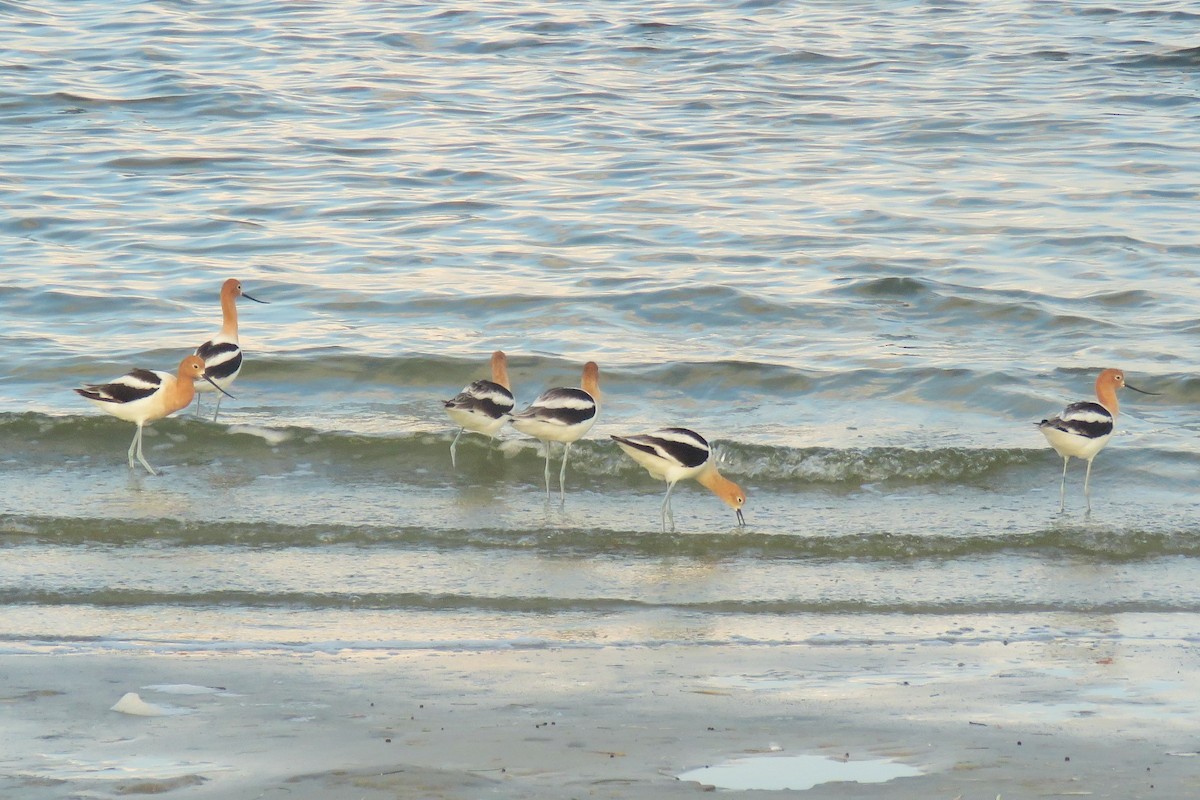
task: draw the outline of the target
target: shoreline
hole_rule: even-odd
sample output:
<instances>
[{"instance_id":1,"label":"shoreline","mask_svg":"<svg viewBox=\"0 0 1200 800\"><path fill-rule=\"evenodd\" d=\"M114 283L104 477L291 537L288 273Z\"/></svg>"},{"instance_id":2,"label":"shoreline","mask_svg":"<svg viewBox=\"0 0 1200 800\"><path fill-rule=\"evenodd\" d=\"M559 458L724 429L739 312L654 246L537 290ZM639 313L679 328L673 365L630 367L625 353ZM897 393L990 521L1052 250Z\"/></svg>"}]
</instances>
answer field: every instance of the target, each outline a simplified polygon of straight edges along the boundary
<instances>
[{"instance_id":1,"label":"shoreline","mask_svg":"<svg viewBox=\"0 0 1200 800\"><path fill-rule=\"evenodd\" d=\"M688 645L586 649L351 651L300 654L212 653L1 656L0 708L8 721L0 735L0 794L23 799L150 794L184 797L421 798L637 798L693 796L705 787L675 778L681 772L747 755L819 755L856 760L887 758L918 768L924 774L877 784L825 783L805 791L775 791L772 797L991 798L1061 796L1174 798L1200 795L1197 759L1200 700L1191 693L1198 659L1185 642L1127 641L1100 644L1057 640L1019 643L826 646ZM109 710L127 692L182 713L145 717Z\"/></svg>"}]
</instances>

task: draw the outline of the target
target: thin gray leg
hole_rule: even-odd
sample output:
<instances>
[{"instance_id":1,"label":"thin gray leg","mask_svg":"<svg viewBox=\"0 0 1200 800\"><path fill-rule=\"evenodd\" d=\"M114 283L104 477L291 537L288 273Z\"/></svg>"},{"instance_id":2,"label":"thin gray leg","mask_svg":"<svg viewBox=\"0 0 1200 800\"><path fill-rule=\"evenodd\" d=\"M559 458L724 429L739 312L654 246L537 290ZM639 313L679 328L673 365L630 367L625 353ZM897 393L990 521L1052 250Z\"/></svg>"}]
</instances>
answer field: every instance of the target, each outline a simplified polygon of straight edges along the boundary
<instances>
[{"instance_id":1,"label":"thin gray leg","mask_svg":"<svg viewBox=\"0 0 1200 800\"><path fill-rule=\"evenodd\" d=\"M1087 469L1085 475L1084 493L1087 504L1087 513L1091 513L1089 479L1090 481L1090 473L1092 466L1092 459L1089 459L1087 463Z\"/></svg>"},{"instance_id":2,"label":"thin gray leg","mask_svg":"<svg viewBox=\"0 0 1200 800\"><path fill-rule=\"evenodd\" d=\"M144 458L142 451L142 435L143 429L141 425L139 425L136 437L137 449L137 459L151 475L156 475L158 474L149 464Z\"/></svg>"},{"instance_id":3,"label":"thin gray leg","mask_svg":"<svg viewBox=\"0 0 1200 800\"><path fill-rule=\"evenodd\" d=\"M1065 509L1065 485L1067 474L1067 469L1069 462L1069 456L1064 457L1064 466L1061 485L1060 486L1060 513L1063 513Z\"/></svg>"},{"instance_id":4,"label":"thin gray leg","mask_svg":"<svg viewBox=\"0 0 1200 800\"><path fill-rule=\"evenodd\" d=\"M138 446L142 430L142 426L139 424L136 428L128 453L128 464L130 469L133 469L134 465L135 452Z\"/></svg>"},{"instance_id":5,"label":"thin gray leg","mask_svg":"<svg viewBox=\"0 0 1200 800\"><path fill-rule=\"evenodd\" d=\"M670 519L672 532L674 529L674 523L670 500L672 492L676 484L670 483L666 492L662 506L662 520L663 532L667 532L667 520Z\"/></svg>"},{"instance_id":6,"label":"thin gray leg","mask_svg":"<svg viewBox=\"0 0 1200 800\"><path fill-rule=\"evenodd\" d=\"M214 411L213 422L217 422L219 411L220 406L222 398L222 394L218 391L216 399L216 406Z\"/></svg>"},{"instance_id":7,"label":"thin gray leg","mask_svg":"<svg viewBox=\"0 0 1200 800\"><path fill-rule=\"evenodd\" d=\"M549 439L544 442L545 452L545 472L544 472L546 488L547 502L550 500L550 451L551 447Z\"/></svg>"},{"instance_id":8,"label":"thin gray leg","mask_svg":"<svg viewBox=\"0 0 1200 800\"><path fill-rule=\"evenodd\" d=\"M571 445L569 442L564 444L564 452L563 459L560 471L560 503L565 504L565 477L567 466L567 462Z\"/></svg>"},{"instance_id":9,"label":"thin gray leg","mask_svg":"<svg viewBox=\"0 0 1200 800\"><path fill-rule=\"evenodd\" d=\"M461 428L455 437L450 447L450 452L452 463L452 468L456 468L456 448L458 441L465 429L466 428Z\"/></svg>"}]
</instances>

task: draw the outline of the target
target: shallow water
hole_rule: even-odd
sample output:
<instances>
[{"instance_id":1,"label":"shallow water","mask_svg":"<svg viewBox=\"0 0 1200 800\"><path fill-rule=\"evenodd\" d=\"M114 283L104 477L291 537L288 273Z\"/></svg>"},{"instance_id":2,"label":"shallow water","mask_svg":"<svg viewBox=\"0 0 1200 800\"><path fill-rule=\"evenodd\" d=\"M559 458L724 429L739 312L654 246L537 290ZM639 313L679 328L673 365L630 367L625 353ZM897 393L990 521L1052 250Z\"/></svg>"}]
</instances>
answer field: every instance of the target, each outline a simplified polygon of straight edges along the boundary
<instances>
[{"instance_id":1,"label":"shallow water","mask_svg":"<svg viewBox=\"0 0 1200 800\"><path fill-rule=\"evenodd\" d=\"M0 511L2 651L241 650L828 642L1199 637L1198 416L1197 87L1196 14L1189 4L746 3L721 9L674 3L398 7L367 4L219 2L112 9L101 5L4 3L9 59L0 95L6 258L0 274ZM219 326L218 286L231 275L268 305L240 309L246 365L217 424L184 413L147 430L145 451L159 478L125 469L131 426L97 413L69 389L139 366L168 370ZM449 467L450 424L439 402L480 376L493 349L507 350L519 403L550 385L577 385L584 360L602 364L603 410L596 428L572 452L565 506L545 502L540 448L509 430L498 444L464 436L457 472ZM674 534L658 531L661 489L607 439L669 424L693 426L719 445L723 472L749 488L748 528L695 485L676 491ZM1118 433L1094 466L1094 514L1083 515L1082 466L1070 470L1067 514L1056 514L1060 464L1031 423L1090 393L1096 371L1113 365L1158 397L1124 393Z\"/></svg>"},{"instance_id":2,"label":"shallow water","mask_svg":"<svg viewBox=\"0 0 1200 800\"><path fill-rule=\"evenodd\" d=\"M839 782L870 783L885 783L895 779L920 775L920 770L907 765L886 760L849 761L809 755L792 756L775 755L740 759L687 771L679 776L680 780L690 780L721 789L744 790L807 790L824 783Z\"/></svg>"}]
</instances>

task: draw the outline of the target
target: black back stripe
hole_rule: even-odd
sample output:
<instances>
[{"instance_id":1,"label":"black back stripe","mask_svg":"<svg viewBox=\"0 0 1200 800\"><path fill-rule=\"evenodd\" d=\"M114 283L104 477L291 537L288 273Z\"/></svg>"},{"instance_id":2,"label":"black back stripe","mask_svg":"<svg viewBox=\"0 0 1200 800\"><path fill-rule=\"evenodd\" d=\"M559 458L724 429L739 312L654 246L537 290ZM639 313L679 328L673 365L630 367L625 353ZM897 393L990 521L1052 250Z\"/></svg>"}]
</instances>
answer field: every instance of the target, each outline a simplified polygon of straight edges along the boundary
<instances>
[{"instance_id":1,"label":"black back stripe","mask_svg":"<svg viewBox=\"0 0 1200 800\"><path fill-rule=\"evenodd\" d=\"M240 354L240 347L237 343L227 342L216 343L208 341L196 348L195 353L207 362L223 355L234 354Z\"/></svg>"},{"instance_id":2,"label":"black back stripe","mask_svg":"<svg viewBox=\"0 0 1200 800\"><path fill-rule=\"evenodd\" d=\"M663 428L653 433L644 433L635 437L620 437L612 435L613 439L624 445L654 456L691 468L698 467L708 460L712 453L706 440L699 434L686 428Z\"/></svg>"},{"instance_id":3,"label":"black back stripe","mask_svg":"<svg viewBox=\"0 0 1200 800\"><path fill-rule=\"evenodd\" d=\"M233 357L227 360L215 362L206 362L205 374L210 378L218 380L226 378L238 372L242 363L242 356L239 350Z\"/></svg>"},{"instance_id":4,"label":"black back stripe","mask_svg":"<svg viewBox=\"0 0 1200 800\"><path fill-rule=\"evenodd\" d=\"M151 370L136 369L112 383L88 386L84 389L75 389L79 394L93 400L123 404L149 397L159 390L162 384L161 376Z\"/></svg>"},{"instance_id":5,"label":"black back stripe","mask_svg":"<svg viewBox=\"0 0 1200 800\"><path fill-rule=\"evenodd\" d=\"M595 401L590 394L579 388L553 388L545 391L535 399L532 407L558 408L583 408L595 406Z\"/></svg>"},{"instance_id":6,"label":"black back stripe","mask_svg":"<svg viewBox=\"0 0 1200 800\"><path fill-rule=\"evenodd\" d=\"M493 419L497 419L509 413L513 409L513 404L511 401L506 404L501 404L489 399L480 399L476 398L474 407L481 413Z\"/></svg>"},{"instance_id":7,"label":"black back stripe","mask_svg":"<svg viewBox=\"0 0 1200 800\"><path fill-rule=\"evenodd\" d=\"M513 407L513 402L501 403L489 396L484 398L476 397L463 393L444 403L446 408L463 410L497 419L509 413Z\"/></svg>"},{"instance_id":8,"label":"black back stripe","mask_svg":"<svg viewBox=\"0 0 1200 800\"><path fill-rule=\"evenodd\" d=\"M504 387L489 380L478 380L466 387L461 395L467 395L480 400L489 400L499 406L507 405L510 410L515 403L512 393Z\"/></svg>"},{"instance_id":9,"label":"black back stripe","mask_svg":"<svg viewBox=\"0 0 1200 800\"><path fill-rule=\"evenodd\" d=\"M709 459L710 449L702 438L687 429L667 429L672 433L682 434L680 438L649 436L670 458L683 465L690 468L702 465Z\"/></svg>"},{"instance_id":10,"label":"black back stripe","mask_svg":"<svg viewBox=\"0 0 1200 800\"><path fill-rule=\"evenodd\" d=\"M1057 418L1062 419L1083 418L1087 421L1098 421L1102 419L1112 420L1112 414L1108 409L1098 403L1090 402L1079 402L1068 405Z\"/></svg>"},{"instance_id":11,"label":"black back stripe","mask_svg":"<svg viewBox=\"0 0 1200 800\"><path fill-rule=\"evenodd\" d=\"M111 385L122 383L127 383L131 384L140 383L157 387L162 384L162 377L156 371L145 369L135 368L125 375L113 381Z\"/></svg>"},{"instance_id":12,"label":"black back stripe","mask_svg":"<svg viewBox=\"0 0 1200 800\"><path fill-rule=\"evenodd\" d=\"M156 393L159 387L152 388L131 386L119 383L115 383L100 387L101 399L109 402L128 403L148 397Z\"/></svg>"},{"instance_id":13,"label":"black back stripe","mask_svg":"<svg viewBox=\"0 0 1200 800\"><path fill-rule=\"evenodd\" d=\"M1091 421L1075 419L1064 420L1058 417L1048 420L1043 420L1042 426L1050 427L1063 432L1091 439L1097 439L1111 434L1115 428L1111 419L1107 421Z\"/></svg>"},{"instance_id":14,"label":"black back stripe","mask_svg":"<svg viewBox=\"0 0 1200 800\"><path fill-rule=\"evenodd\" d=\"M1092 402L1081 402L1068 405L1060 415L1041 422L1039 426L1052 428L1066 433L1090 439L1097 439L1111 434L1114 429L1114 420L1112 414L1102 405Z\"/></svg>"},{"instance_id":15,"label":"black back stripe","mask_svg":"<svg viewBox=\"0 0 1200 800\"><path fill-rule=\"evenodd\" d=\"M575 408L553 408L533 407L516 415L519 418L531 419L560 424L566 426L580 424L594 418L597 409L593 406L588 408L579 409Z\"/></svg>"},{"instance_id":16,"label":"black back stripe","mask_svg":"<svg viewBox=\"0 0 1200 800\"><path fill-rule=\"evenodd\" d=\"M709 459L711 451L706 441L692 430L680 428L667 428L647 434L628 437L612 436L614 440L651 455L666 459L689 468L701 466Z\"/></svg>"},{"instance_id":17,"label":"black back stripe","mask_svg":"<svg viewBox=\"0 0 1200 800\"><path fill-rule=\"evenodd\" d=\"M483 415L493 419L497 419L509 413L515 404L512 394L502 386L488 380L479 380L465 387L464 391L444 403L445 407L464 410Z\"/></svg>"},{"instance_id":18,"label":"black back stripe","mask_svg":"<svg viewBox=\"0 0 1200 800\"><path fill-rule=\"evenodd\" d=\"M544 392L526 409L514 415L518 419L536 420L568 426L582 423L594 418L597 412L595 401L589 393L579 388L554 388Z\"/></svg>"},{"instance_id":19,"label":"black back stripe","mask_svg":"<svg viewBox=\"0 0 1200 800\"><path fill-rule=\"evenodd\" d=\"M657 449L653 445L641 440L645 437L624 437L616 435L610 435L612 439L620 443L651 455L658 456L660 455Z\"/></svg>"},{"instance_id":20,"label":"black back stripe","mask_svg":"<svg viewBox=\"0 0 1200 800\"><path fill-rule=\"evenodd\" d=\"M690 429L678 427L670 427L655 431L648 435L664 438L681 439L689 442L698 447L709 449L709 443L701 435Z\"/></svg>"}]
</instances>

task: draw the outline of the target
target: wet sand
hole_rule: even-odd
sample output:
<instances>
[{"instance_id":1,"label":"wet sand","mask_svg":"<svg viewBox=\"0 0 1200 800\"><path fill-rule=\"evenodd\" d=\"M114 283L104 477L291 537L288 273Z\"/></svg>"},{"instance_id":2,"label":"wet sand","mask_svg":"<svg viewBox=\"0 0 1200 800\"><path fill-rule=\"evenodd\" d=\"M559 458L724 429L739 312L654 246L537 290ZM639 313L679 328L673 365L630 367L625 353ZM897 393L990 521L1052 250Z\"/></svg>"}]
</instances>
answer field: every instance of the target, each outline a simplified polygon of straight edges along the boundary
<instances>
[{"instance_id":1,"label":"wet sand","mask_svg":"<svg viewBox=\"0 0 1200 800\"><path fill-rule=\"evenodd\" d=\"M1028 797L1179 798L1200 796L1200 656L1187 641L1046 642L1012 644L936 642L876 645L692 646L342 652L29 654L0 656L0 797L31 799L163 795L175 798L665 798L695 796L706 787L675 777L686 770L749 755L819 755L856 760L888 758L919 768L924 774L879 784L827 783L806 791L776 791L770 797L839 798L1021 798ZM139 716L109 710L129 691L166 716Z\"/></svg>"}]
</instances>

